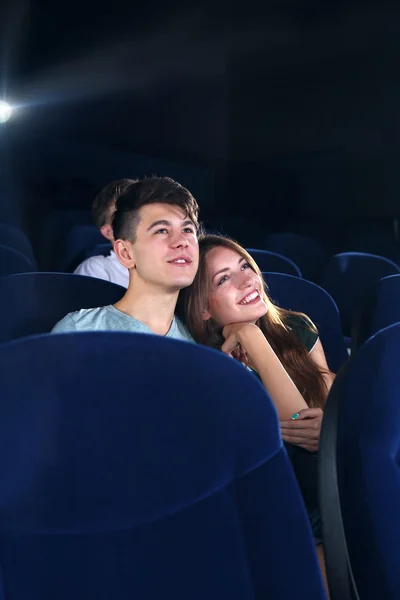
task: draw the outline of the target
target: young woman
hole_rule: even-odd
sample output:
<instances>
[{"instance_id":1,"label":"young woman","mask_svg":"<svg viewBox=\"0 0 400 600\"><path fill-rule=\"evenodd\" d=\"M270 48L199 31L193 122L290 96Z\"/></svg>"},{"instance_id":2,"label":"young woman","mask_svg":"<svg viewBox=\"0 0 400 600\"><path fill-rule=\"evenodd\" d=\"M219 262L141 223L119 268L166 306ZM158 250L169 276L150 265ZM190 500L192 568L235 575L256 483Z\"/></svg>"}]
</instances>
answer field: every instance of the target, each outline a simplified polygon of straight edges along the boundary
<instances>
[{"instance_id":1,"label":"young woman","mask_svg":"<svg viewBox=\"0 0 400 600\"><path fill-rule=\"evenodd\" d=\"M268 296L263 278L254 260L240 245L226 237L207 234L199 241L200 259L198 272L192 285L184 291L181 300L186 324L195 341L222 351L235 357L256 372L274 402L281 422L296 417L303 409L312 408L323 409L334 375L330 372L316 327L306 315L286 310L275 305Z\"/></svg>"},{"instance_id":2,"label":"young woman","mask_svg":"<svg viewBox=\"0 0 400 600\"><path fill-rule=\"evenodd\" d=\"M239 360L252 369L261 380L275 405L279 416L284 441L291 443L287 448L295 469L308 511L316 543L321 544L316 484L316 478L315 455L309 453L317 450L323 407L334 377L328 367L323 349L316 327L306 315L286 310L275 305L268 296L261 273L254 260L241 246L229 238L213 235L205 235L199 242L200 259L198 272L192 285L181 292L180 304L185 323L196 342L221 350ZM313 474L306 473L308 464ZM321 559L322 547L318 552Z\"/></svg>"}]
</instances>

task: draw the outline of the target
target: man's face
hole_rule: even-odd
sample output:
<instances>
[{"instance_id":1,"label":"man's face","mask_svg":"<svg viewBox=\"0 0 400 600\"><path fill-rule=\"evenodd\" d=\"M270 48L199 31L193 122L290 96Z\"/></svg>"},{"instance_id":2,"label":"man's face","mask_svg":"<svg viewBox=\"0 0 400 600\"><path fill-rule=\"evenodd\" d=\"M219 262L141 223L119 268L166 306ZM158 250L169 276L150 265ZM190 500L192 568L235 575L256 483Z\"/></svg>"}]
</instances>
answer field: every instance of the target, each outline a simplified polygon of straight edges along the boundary
<instances>
[{"instance_id":1,"label":"man's face","mask_svg":"<svg viewBox=\"0 0 400 600\"><path fill-rule=\"evenodd\" d=\"M197 271L199 254L196 230L194 224L186 217L178 206L158 203L143 206L139 211L140 219L136 234L136 240L131 246L134 263L135 267L133 271L134 282L139 280L148 285L170 291L178 291L188 286L192 283Z\"/></svg>"}]
</instances>

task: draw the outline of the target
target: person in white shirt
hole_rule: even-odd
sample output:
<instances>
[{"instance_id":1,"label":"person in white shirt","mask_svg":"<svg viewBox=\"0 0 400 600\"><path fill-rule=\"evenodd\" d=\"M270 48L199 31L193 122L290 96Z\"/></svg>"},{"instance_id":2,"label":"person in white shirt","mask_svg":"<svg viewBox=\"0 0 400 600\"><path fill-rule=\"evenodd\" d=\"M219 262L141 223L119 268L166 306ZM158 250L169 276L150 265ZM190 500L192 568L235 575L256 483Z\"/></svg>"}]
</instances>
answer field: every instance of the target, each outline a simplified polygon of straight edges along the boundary
<instances>
[{"instance_id":1,"label":"person in white shirt","mask_svg":"<svg viewBox=\"0 0 400 600\"><path fill-rule=\"evenodd\" d=\"M113 213L115 212L117 198L123 194L131 184L138 180L128 179L120 179L110 183L101 190L94 200L92 206L92 214L95 225L98 227L102 235L114 245L113 227L111 226ZM106 280L128 288L129 282L129 272L127 268L120 263L113 249L111 249L109 254L105 256L104 255L92 256L81 263L74 271L75 274L90 276Z\"/></svg>"}]
</instances>

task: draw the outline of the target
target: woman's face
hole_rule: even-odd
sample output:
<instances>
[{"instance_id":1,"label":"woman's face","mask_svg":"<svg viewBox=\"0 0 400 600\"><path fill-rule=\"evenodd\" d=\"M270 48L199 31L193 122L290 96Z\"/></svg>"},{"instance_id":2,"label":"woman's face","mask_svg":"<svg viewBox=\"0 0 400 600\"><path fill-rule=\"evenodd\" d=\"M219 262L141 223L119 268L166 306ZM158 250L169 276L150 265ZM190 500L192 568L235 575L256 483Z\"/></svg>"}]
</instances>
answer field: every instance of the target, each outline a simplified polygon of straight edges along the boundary
<instances>
[{"instance_id":1,"label":"woman's face","mask_svg":"<svg viewBox=\"0 0 400 600\"><path fill-rule=\"evenodd\" d=\"M245 260L236 251L223 247L215 247L208 252L206 256L207 275L209 279L210 291L207 310L203 313L204 319L213 318L220 326L241 322L255 322L267 312L267 306L263 299L263 283Z\"/></svg>"}]
</instances>

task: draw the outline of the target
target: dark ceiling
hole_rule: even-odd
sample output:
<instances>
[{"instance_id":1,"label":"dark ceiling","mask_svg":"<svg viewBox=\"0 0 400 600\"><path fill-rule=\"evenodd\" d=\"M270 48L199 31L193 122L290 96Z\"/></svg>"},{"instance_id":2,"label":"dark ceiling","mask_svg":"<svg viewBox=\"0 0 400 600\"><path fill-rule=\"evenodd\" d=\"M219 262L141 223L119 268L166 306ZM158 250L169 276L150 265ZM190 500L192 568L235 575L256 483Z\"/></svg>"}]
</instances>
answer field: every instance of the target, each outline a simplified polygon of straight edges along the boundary
<instances>
[{"instance_id":1,"label":"dark ceiling","mask_svg":"<svg viewBox=\"0 0 400 600\"><path fill-rule=\"evenodd\" d=\"M7 0L0 7L2 38L1 57L3 91L9 99L26 108L25 113L34 115L32 130L43 135L51 131L128 146L136 150L187 157L199 160L230 160L241 149L264 146L256 131L250 133L245 114L256 104L254 115L275 112L279 120L295 119L293 104L281 98L300 93L303 81L308 85L307 98L313 98L314 87L320 85L322 66L326 77L336 78L340 97L354 92L354 73L368 69L370 64L395 65L399 54L398 42L399 4L394 2L295 0L240 3L212 1L198 3L154 1L137 3L115 0L105 4L73 0L63 4L47 0Z\"/></svg>"}]
</instances>

